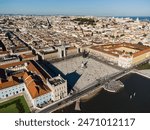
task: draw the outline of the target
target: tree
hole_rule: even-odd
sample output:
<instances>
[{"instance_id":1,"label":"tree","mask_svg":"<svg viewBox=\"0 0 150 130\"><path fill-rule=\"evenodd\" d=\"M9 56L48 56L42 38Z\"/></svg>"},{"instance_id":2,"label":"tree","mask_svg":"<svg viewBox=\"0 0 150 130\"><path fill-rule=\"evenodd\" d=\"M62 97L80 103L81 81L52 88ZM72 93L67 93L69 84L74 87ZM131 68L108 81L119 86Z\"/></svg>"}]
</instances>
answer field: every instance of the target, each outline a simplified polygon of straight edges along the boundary
<instances>
[{"instance_id":1,"label":"tree","mask_svg":"<svg viewBox=\"0 0 150 130\"><path fill-rule=\"evenodd\" d=\"M7 31L9 32L6 32L5 36L9 38L7 39L11 39L12 37L12 36L11 32Z\"/></svg>"},{"instance_id":2,"label":"tree","mask_svg":"<svg viewBox=\"0 0 150 130\"><path fill-rule=\"evenodd\" d=\"M129 53L132 57L133 53L133 52L129 52Z\"/></svg>"},{"instance_id":3,"label":"tree","mask_svg":"<svg viewBox=\"0 0 150 130\"><path fill-rule=\"evenodd\" d=\"M17 27L16 32L20 32L20 31Z\"/></svg>"},{"instance_id":4,"label":"tree","mask_svg":"<svg viewBox=\"0 0 150 130\"><path fill-rule=\"evenodd\" d=\"M138 45L143 45L143 43L142 42L138 42Z\"/></svg>"}]
</instances>

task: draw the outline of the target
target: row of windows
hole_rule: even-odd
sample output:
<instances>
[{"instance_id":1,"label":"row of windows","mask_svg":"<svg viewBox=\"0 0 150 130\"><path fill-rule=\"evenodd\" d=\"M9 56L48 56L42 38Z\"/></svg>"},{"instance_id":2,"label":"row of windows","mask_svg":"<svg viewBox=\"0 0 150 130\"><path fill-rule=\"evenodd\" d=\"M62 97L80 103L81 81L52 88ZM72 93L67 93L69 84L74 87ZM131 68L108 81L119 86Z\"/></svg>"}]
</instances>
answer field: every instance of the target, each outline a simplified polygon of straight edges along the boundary
<instances>
[{"instance_id":1,"label":"row of windows","mask_svg":"<svg viewBox=\"0 0 150 130\"><path fill-rule=\"evenodd\" d=\"M3 98L6 97L17 94L20 92L25 91L24 87L22 90L13 92L11 93L3 94L2 96Z\"/></svg>"},{"instance_id":2,"label":"row of windows","mask_svg":"<svg viewBox=\"0 0 150 130\"><path fill-rule=\"evenodd\" d=\"M41 102L42 100L43 99L38 99L40 100L36 100L36 102ZM43 102L46 101L52 100L49 98L49 99L43 100Z\"/></svg>"},{"instance_id":3,"label":"row of windows","mask_svg":"<svg viewBox=\"0 0 150 130\"><path fill-rule=\"evenodd\" d=\"M63 92L59 92L55 93L55 96L59 96L61 94L65 94L67 92L65 91L61 91Z\"/></svg>"},{"instance_id":4,"label":"row of windows","mask_svg":"<svg viewBox=\"0 0 150 130\"><path fill-rule=\"evenodd\" d=\"M37 106L41 106L41 105L49 103L47 102L52 100L47 100L49 101L44 101L40 103L37 103Z\"/></svg>"},{"instance_id":5,"label":"row of windows","mask_svg":"<svg viewBox=\"0 0 150 130\"><path fill-rule=\"evenodd\" d=\"M1 92L2 94L5 93L18 90L18 89L22 89L23 87L24 86L21 86L11 89L8 90L8 89L4 91Z\"/></svg>"},{"instance_id":6,"label":"row of windows","mask_svg":"<svg viewBox=\"0 0 150 130\"><path fill-rule=\"evenodd\" d=\"M7 69L12 70L20 70L25 68L25 66L19 65L14 67L10 67Z\"/></svg>"},{"instance_id":7,"label":"row of windows","mask_svg":"<svg viewBox=\"0 0 150 130\"><path fill-rule=\"evenodd\" d=\"M59 87L55 89L55 93L56 92L66 89L66 87L64 86L60 87Z\"/></svg>"},{"instance_id":8,"label":"row of windows","mask_svg":"<svg viewBox=\"0 0 150 130\"><path fill-rule=\"evenodd\" d=\"M40 98L36 100L37 102L43 100L41 99L46 99L44 98L48 99L49 98L50 100L51 96L49 94L48 96L41 98Z\"/></svg>"}]
</instances>

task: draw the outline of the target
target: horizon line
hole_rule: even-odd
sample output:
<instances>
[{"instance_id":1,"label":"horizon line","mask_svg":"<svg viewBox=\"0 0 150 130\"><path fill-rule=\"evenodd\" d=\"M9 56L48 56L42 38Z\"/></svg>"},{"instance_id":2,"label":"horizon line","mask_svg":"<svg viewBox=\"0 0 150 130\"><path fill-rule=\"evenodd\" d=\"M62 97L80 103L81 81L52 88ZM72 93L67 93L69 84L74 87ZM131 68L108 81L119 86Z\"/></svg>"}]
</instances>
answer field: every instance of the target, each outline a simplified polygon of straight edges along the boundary
<instances>
[{"instance_id":1,"label":"horizon line","mask_svg":"<svg viewBox=\"0 0 150 130\"><path fill-rule=\"evenodd\" d=\"M15 15L30 16L87 16L91 17L89 16L98 17L150 17L150 15L88 15L84 14L86 15L72 14L73 15L69 14L33 14L35 13L31 14L24 14L20 13L22 14L16 13L0 13L0 15L14 15L15 17Z\"/></svg>"}]
</instances>

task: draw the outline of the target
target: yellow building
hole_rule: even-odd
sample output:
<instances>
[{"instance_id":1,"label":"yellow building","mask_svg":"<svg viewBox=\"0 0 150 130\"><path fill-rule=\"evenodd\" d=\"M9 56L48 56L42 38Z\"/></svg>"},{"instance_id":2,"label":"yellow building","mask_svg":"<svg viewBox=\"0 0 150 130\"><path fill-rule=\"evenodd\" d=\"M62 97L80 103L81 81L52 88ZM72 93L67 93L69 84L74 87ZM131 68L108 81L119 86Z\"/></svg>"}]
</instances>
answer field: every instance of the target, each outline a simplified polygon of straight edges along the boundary
<instances>
[{"instance_id":1,"label":"yellow building","mask_svg":"<svg viewBox=\"0 0 150 130\"><path fill-rule=\"evenodd\" d=\"M150 47L145 46L137 44L125 43L121 43L123 44L112 44L102 45L94 46L90 47L90 52L95 55L98 56L100 56L107 60L115 63L124 68L128 68L132 66L142 62L147 59L150 58Z\"/></svg>"}]
</instances>

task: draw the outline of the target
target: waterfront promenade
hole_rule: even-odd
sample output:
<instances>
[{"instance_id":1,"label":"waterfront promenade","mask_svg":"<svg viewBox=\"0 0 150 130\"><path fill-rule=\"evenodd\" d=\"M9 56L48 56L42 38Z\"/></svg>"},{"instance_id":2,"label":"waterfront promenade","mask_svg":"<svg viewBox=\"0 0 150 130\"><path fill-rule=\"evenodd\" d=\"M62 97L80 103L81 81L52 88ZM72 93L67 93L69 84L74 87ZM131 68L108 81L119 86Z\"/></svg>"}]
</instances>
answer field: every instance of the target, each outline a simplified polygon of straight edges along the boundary
<instances>
[{"instance_id":1,"label":"waterfront promenade","mask_svg":"<svg viewBox=\"0 0 150 130\"><path fill-rule=\"evenodd\" d=\"M123 72L120 72L114 75L114 74L106 78L97 80L90 84L85 88L84 89L74 93L71 95L70 95L64 99L54 103L55 104L53 104L41 109L42 110L35 111L39 113L53 112L59 109L69 105L78 100L85 95L90 92L103 87L104 84L108 82L127 73L128 73L128 71L124 72L126 71L121 71Z\"/></svg>"}]
</instances>

